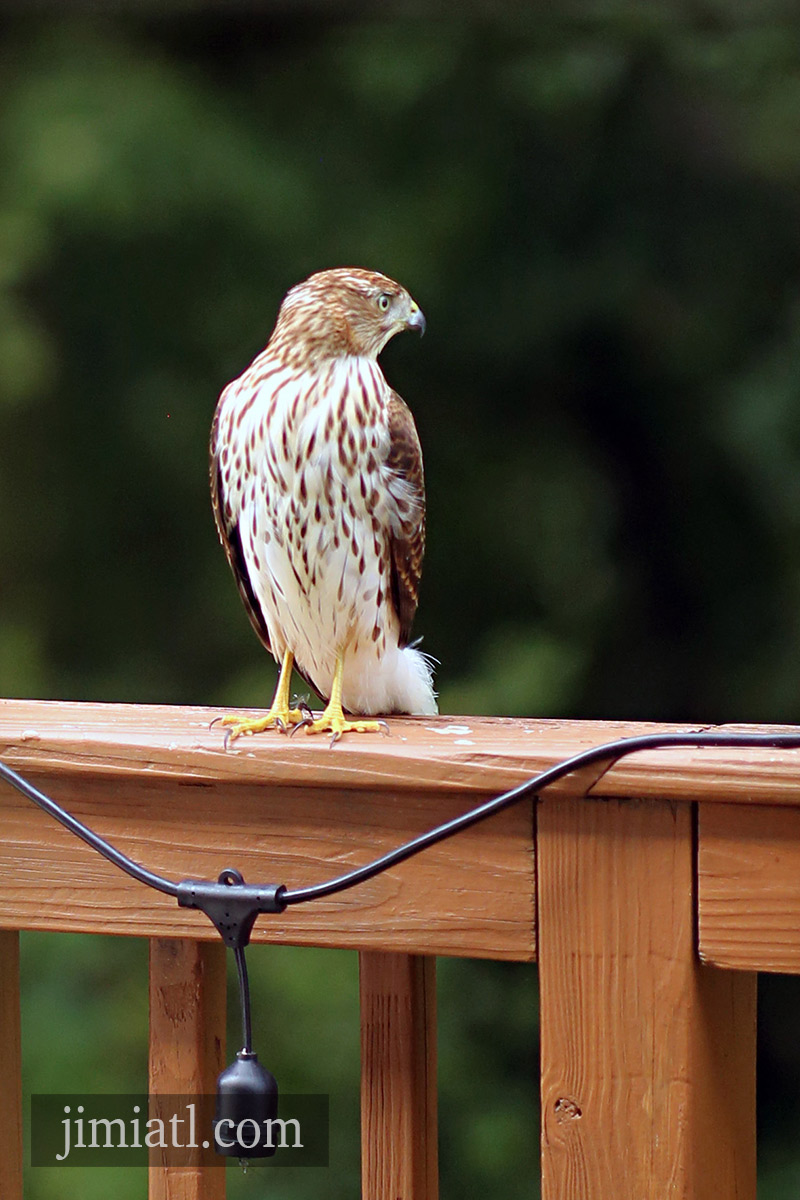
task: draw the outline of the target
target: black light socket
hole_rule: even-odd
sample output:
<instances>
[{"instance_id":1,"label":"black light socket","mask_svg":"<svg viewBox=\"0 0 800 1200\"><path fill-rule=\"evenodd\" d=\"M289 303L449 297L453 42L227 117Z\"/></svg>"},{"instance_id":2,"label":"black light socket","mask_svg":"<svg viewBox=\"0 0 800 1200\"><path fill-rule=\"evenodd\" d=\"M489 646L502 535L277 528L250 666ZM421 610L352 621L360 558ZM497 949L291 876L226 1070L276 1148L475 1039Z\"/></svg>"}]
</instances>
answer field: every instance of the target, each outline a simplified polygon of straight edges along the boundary
<instances>
[{"instance_id":1,"label":"black light socket","mask_svg":"<svg viewBox=\"0 0 800 1200\"><path fill-rule=\"evenodd\" d=\"M214 1146L217 1154L245 1159L250 1158L271 1157L275 1152L272 1123L277 1117L278 1087L274 1076L260 1064L255 1052L242 1050L237 1053L236 1060L218 1076L214 1124Z\"/></svg>"}]
</instances>

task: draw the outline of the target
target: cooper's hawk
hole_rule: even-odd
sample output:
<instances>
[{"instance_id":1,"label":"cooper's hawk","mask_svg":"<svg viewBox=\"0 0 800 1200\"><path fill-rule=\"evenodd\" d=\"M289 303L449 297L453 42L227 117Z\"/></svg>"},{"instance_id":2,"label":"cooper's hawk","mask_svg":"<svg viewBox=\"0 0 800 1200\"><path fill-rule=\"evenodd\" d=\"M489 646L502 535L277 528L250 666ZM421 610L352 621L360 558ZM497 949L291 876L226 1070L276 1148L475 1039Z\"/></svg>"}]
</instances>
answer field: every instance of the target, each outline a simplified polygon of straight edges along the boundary
<instances>
[{"instance_id":1,"label":"cooper's hawk","mask_svg":"<svg viewBox=\"0 0 800 1200\"><path fill-rule=\"evenodd\" d=\"M431 661L408 642L417 602L425 535L425 501L421 449L412 414L399 395L389 387L376 360L382 348L401 329L425 330L423 312L403 288L382 274L356 268L321 271L287 292L268 346L220 396L211 433L211 489L217 528L251 621L264 646L283 664L272 706L261 719L223 718L230 738L268 728L305 724L308 732L374 731L379 721L345 720L344 709L353 714L436 713ZM322 717L312 721L288 701L292 663L328 703Z\"/></svg>"}]
</instances>

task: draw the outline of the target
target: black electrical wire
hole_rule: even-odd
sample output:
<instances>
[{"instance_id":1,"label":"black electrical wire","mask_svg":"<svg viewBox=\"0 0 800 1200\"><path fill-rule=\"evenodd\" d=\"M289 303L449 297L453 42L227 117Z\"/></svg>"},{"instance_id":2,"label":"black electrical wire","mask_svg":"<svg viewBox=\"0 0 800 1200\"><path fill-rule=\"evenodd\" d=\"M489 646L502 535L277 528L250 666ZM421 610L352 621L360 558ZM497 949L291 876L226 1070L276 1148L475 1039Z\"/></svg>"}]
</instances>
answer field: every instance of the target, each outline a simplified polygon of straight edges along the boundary
<instances>
[{"instance_id":1,"label":"black electrical wire","mask_svg":"<svg viewBox=\"0 0 800 1200\"><path fill-rule=\"evenodd\" d=\"M243 1039L242 1052L249 1055L253 1053L252 1046L252 1033L250 995L248 975L244 946L238 946L233 949L237 969L241 1007Z\"/></svg>"},{"instance_id":2,"label":"black electrical wire","mask_svg":"<svg viewBox=\"0 0 800 1200\"><path fill-rule=\"evenodd\" d=\"M0 761L0 777L10 784L120 869L139 881L164 893L177 897L179 888L175 883L148 870L121 852L17 773Z\"/></svg>"},{"instance_id":3,"label":"black electrical wire","mask_svg":"<svg viewBox=\"0 0 800 1200\"><path fill-rule=\"evenodd\" d=\"M283 892L281 901L287 906L329 896L366 881L433 845L500 812L527 797L533 796L569 774L604 761L614 762L633 752L670 747L717 747L724 746L786 748L800 748L800 734L670 733L656 733L617 740L590 748L558 763L533 778L461 815L438 826L368 864L328 881L307 887Z\"/></svg>"},{"instance_id":4,"label":"black electrical wire","mask_svg":"<svg viewBox=\"0 0 800 1200\"><path fill-rule=\"evenodd\" d=\"M304 903L341 892L368 880L439 842L486 819L525 798L533 796L571 773L606 761L610 764L634 752L673 747L717 748L724 747L790 749L800 747L800 732L788 733L754 734L726 732L663 732L620 739L590 748L566 759L508 791L424 833L373 861L322 883L292 890L278 887L281 907ZM180 885L148 870L121 852L10 768L0 761L0 776L119 868L141 882L174 897L179 895ZM243 1012L243 1024L246 1032L250 1014Z\"/></svg>"}]
</instances>

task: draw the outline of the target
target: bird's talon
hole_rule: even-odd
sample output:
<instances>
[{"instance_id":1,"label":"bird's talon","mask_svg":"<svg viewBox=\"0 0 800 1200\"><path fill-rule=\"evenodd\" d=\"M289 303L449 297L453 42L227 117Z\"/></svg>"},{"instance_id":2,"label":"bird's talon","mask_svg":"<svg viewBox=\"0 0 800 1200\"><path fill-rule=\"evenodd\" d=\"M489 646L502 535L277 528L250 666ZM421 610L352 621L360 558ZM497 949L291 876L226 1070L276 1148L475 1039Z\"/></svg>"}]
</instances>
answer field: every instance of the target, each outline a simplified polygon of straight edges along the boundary
<instances>
[{"instance_id":1,"label":"bird's talon","mask_svg":"<svg viewBox=\"0 0 800 1200\"><path fill-rule=\"evenodd\" d=\"M313 715L309 708L308 713L309 715L305 717L300 721L295 724L289 732L289 737L294 737L298 730L304 727L306 727L313 723Z\"/></svg>"}]
</instances>

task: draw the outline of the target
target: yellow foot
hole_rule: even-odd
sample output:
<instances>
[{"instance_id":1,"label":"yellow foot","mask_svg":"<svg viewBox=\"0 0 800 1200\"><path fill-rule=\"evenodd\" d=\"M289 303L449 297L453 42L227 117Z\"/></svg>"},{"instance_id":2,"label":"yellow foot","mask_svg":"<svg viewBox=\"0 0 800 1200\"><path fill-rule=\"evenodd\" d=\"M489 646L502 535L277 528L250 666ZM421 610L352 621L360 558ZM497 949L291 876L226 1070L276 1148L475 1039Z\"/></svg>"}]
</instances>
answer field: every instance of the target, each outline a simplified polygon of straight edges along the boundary
<instances>
[{"instance_id":1,"label":"yellow foot","mask_svg":"<svg viewBox=\"0 0 800 1200\"><path fill-rule=\"evenodd\" d=\"M248 736L265 731L270 728L275 728L284 733L308 719L307 713L298 708L278 707L273 706L263 717L250 719L231 714L218 718L219 723L226 728L224 743L226 750L230 743L240 736Z\"/></svg>"},{"instance_id":2,"label":"yellow foot","mask_svg":"<svg viewBox=\"0 0 800 1200\"><path fill-rule=\"evenodd\" d=\"M387 722L380 720L349 720L345 718L341 707L335 708L330 704L323 714L315 720L306 719L296 727L305 729L306 733L310 734L319 733L331 733L330 746L334 745L344 734L349 732L366 733L376 732L385 734L389 732ZM297 731L292 729L293 734Z\"/></svg>"},{"instance_id":3,"label":"yellow foot","mask_svg":"<svg viewBox=\"0 0 800 1200\"><path fill-rule=\"evenodd\" d=\"M313 719L310 713L291 731L293 736L299 728L305 728L307 733L331 733L331 747L346 733L351 732L365 733L372 732L389 732L387 722L378 720L347 720L344 716L342 704L342 681L344 666L344 651L339 651L328 704L319 718Z\"/></svg>"}]
</instances>

